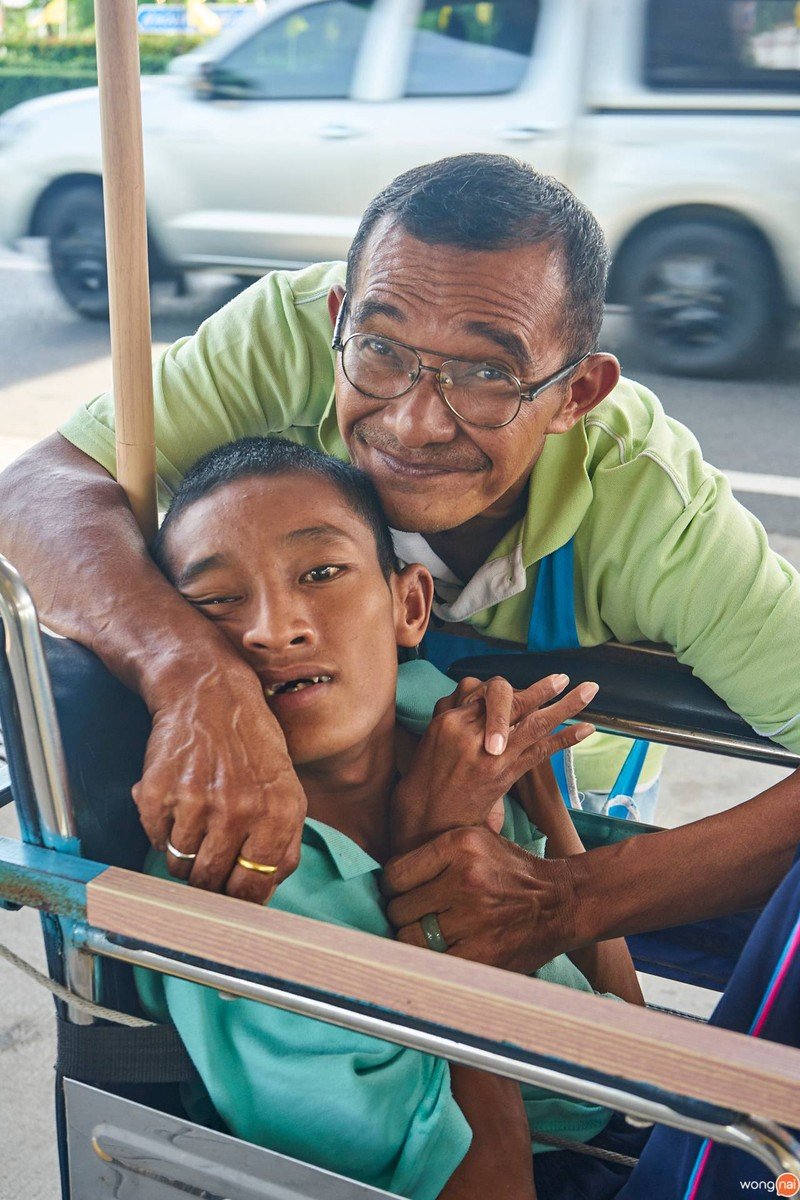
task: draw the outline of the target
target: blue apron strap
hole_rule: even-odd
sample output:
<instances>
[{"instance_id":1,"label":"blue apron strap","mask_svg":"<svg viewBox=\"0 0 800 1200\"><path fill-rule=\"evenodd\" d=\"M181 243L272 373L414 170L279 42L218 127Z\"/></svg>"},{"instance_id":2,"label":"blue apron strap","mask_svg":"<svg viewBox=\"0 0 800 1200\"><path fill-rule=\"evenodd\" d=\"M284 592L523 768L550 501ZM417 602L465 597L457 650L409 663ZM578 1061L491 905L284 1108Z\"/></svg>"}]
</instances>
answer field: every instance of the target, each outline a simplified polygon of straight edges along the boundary
<instances>
[{"instance_id":1,"label":"blue apron strap","mask_svg":"<svg viewBox=\"0 0 800 1200\"><path fill-rule=\"evenodd\" d=\"M616 817L626 818L632 815L628 806L624 803L618 804L611 803L618 797L633 798L641 773L649 747L649 742L642 739L636 739L624 761L616 780L609 794L606 809L608 815Z\"/></svg>"},{"instance_id":2,"label":"blue apron strap","mask_svg":"<svg viewBox=\"0 0 800 1200\"><path fill-rule=\"evenodd\" d=\"M578 649L580 645L574 613L574 587L573 538L540 561L528 632L527 647L529 651L546 652L558 649Z\"/></svg>"}]
</instances>

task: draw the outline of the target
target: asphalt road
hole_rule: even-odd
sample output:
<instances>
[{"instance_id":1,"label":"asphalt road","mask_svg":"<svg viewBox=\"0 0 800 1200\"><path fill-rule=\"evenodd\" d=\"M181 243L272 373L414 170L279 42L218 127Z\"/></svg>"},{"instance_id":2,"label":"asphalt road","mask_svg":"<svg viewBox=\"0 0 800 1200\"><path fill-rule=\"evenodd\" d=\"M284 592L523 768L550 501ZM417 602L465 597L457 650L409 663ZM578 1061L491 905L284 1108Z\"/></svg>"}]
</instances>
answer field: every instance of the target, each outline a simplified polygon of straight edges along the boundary
<instances>
[{"instance_id":1,"label":"asphalt road","mask_svg":"<svg viewBox=\"0 0 800 1200\"><path fill-rule=\"evenodd\" d=\"M697 381L654 375L638 360L622 319L608 321L606 345L620 355L625 371L655 390L670 413L694 429L709 460L731 473L735 483L762 490L737 493L763 520L776 548L800 568L800 351L794 350L764 378L738 382ZM0 251L0 466L53 429L77 404L107 387L110 376L108 327L76 318L60 301L38 256L16 257ZM0 961L0 1200L54 1200L58 1192L52 1113L53 1022L51 1001L44 991ZM782 773L772 768L673 750L667 757L657 821L674 825L738 803L772 783ZM161 345L193 331L201 321L235 293L234 281L208 275L192 279L188 296L178 297L165 288L155 290L153 305L154 340ZM43 958L36 914L28 911L0 915L0 942L41 967ZM662 985L650 995L659 1002L708 1012L709 992L688 997L679 985ZM0 811L0 835L17 836L12 810Z\"/></svg>"}]
</instances>

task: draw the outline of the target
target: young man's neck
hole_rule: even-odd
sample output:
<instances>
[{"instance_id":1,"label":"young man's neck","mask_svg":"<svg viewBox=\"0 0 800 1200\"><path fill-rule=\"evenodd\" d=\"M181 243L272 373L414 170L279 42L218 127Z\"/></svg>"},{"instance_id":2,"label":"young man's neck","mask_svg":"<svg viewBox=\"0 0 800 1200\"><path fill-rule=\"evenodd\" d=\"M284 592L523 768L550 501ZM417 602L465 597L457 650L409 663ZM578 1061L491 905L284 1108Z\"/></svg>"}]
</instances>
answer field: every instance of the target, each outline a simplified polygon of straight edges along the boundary
<instances>
[{"instance_id":1,"label":"young man's neck","mask_svg":"<svg viewBox=\"0 0 800 1200\"><path fill-rule=\"evenodd\" d=\"M397 732L393 714L372 734L367 743L328 759L296 767L297 774L306 794L308 805L308 816L331 826L348 836L379 862L385 862L391 855L389 840L389 807L397 776L396 737Z\"/></svg>"}]
</instances>

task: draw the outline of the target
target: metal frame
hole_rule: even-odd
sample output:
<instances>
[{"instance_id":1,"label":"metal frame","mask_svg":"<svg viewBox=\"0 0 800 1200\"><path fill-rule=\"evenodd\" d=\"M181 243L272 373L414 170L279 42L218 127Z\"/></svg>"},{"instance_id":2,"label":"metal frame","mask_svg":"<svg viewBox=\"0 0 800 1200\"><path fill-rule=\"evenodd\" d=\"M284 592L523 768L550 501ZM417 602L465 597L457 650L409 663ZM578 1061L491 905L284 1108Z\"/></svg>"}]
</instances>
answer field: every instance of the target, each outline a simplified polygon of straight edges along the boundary
<instances>
[{"instance_id":1,"label":"metal frame","mask_svg":"<svg viewBox=\"0 0 800 1200\"><path fill-rule=\"evenodd\" d=\"M215 969L215 964L196 964L136 943L116 944L101 930L76 924L67 964L67 977L78 995L93 997L93 954L136 964L374 1036L455 1061L628 1113L638 1119L666 1124L750 1152L776 1174L789 1170L800 1175L800 1144L776 1123L731 1112L723 1115L735 1118L723 1124L689 1117L670 1108L670 1094L657 1092L664 1100L650 1101L620 1086L582 1079L505 1052L502 1043L472 1044L455 1029L450 1036L435 1033L409 1018L407 1025L346 1007L338 996L322 992L303 996L260 982L240 978ZM35 607L20 574L0 556L0 612L5 630L5 644L17 697L28 765L42 809L43 832L50 844L67 841L77 845L64 754Z\"/></svg>"}]
</instances>

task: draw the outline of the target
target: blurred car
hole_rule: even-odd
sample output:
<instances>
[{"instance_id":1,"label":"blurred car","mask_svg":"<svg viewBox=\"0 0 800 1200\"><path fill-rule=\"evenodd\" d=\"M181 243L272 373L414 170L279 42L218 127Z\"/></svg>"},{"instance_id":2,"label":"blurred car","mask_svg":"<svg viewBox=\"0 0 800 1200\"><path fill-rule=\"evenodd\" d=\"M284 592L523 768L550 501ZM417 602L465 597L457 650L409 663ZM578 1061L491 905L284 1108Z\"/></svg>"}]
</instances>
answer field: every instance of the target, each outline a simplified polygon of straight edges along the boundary
<instances>
[{"instance_id":1,"label":"blurred car","mask_svg":"<svg viewBox=\"0 0 800 1200\"><path fill-rule=\"evenodd\" d=\"M631 308L638 346L654 365L677 372L719 374L745 368L772 354L800 296L800 7L792 0L301 0L278 0L178 62L171 74L142 81L151 263L154 278L214 267L242 275L344 256L364 205L392 176L416 164L461 151L509 152L566 181L599 216L615 259L608 300ZM98 93L92 89L27 101L0 118L0 238L9 243L27 235L48 237L54 279L68 303L86 316L102 316L107 308L100 172Z\"/></svg>"}]
</instances>

